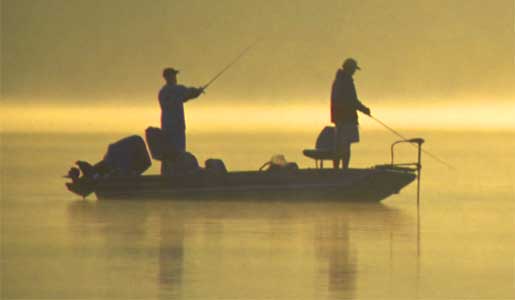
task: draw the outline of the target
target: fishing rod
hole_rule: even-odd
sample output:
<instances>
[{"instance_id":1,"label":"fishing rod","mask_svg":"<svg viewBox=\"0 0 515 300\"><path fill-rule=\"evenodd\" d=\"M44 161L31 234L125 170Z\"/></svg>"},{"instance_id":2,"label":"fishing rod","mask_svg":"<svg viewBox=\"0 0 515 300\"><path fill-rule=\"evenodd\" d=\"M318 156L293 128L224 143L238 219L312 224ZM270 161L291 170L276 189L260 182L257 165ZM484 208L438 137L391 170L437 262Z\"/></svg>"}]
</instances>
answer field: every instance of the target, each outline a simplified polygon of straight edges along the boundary
<instances>
[{"instance_id":1,"label":"fishing rod","mask_svg":"<svg viewBox=\"0 0 515 300\"><path fill-rule=\"evenodd\" d=\"M373 116L369 114L368 116L374 120L393 133L405 141L410 141L407 138L380 120ZM422 149L422 152L426 154L435 160L446 166L451 169L456 169L451 165L438 157L430 152L426 150ZM408 144L410 144L415 147L417 147L411 143Z\"/></svg>"},{"instance_id":2,"label":"fishing rod","mask_svg":"<svg viewBox=\"0 0 515 300\"><path fill-rule=\"evenodd\" d=\"M209 81L201 88L204 90L208 87L224 73L232 66L242 57L252 48L258 43L258 40L256 40L256 41L247 47L232 61L218 73Z\"/></svg>"}]
</instances>

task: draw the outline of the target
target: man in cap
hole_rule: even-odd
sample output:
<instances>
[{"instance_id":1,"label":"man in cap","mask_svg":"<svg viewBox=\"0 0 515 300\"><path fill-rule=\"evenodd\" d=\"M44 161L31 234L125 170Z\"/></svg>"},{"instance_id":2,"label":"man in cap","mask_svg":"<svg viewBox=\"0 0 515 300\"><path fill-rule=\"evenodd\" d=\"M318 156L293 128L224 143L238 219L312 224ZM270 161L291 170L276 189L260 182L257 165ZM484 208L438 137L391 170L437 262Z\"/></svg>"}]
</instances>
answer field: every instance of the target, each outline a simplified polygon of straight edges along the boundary
<instances>
[{"instance_id":1,"label":"man in cap","mask_svg":"<svg viewBox=\"0 0 515 300\"><path fill-rule=\"evenodd\" d=\"M171 139L172 145L177 153L181 153L186 151L185 119L183 102L196 98L204 92L203 88L188 87L177 84L177 75L179 71L172 68L164 68L162 75L166 82L159 92L158 97L161 109L161 127L165 136ZM167 162L163 160L162 171L166 168Z\"/></svg>"},{"instance_id":2,"label":"man in cap","mask_svg":"<svg viewBox=\"0 0 515 300\"><path fill-rule=\"evenodd\" d=\"M353 79L353 76L356 70L360 70L356 60L352 58L347 58L344 62L342 68L337 71L335 79L332 86L331 101L331 121L336 125L335 136L335 152L340 158L333 160L333 167L338 170L341 157L342 163L342 168L346 170L349 166L351 147L351 143L359 142L358 120L357 111L358 110L370 116L370 109L359 101Z\"/></svg>"}]
</instances>

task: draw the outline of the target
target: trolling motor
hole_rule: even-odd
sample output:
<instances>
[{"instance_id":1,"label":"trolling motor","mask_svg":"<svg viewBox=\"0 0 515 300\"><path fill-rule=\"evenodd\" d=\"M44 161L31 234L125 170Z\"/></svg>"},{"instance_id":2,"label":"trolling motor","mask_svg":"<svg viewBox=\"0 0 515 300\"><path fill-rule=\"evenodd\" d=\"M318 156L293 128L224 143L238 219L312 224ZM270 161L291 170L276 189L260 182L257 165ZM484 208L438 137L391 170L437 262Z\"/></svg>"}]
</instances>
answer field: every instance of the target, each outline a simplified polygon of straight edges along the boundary
<instances>
[{"instance_id":1,"label":"trolling motor","mask_svg":"<svg viewBox=\"0 0 515 300\"><path fill-rule=\"evenodd\" d=\"M405 139L396 141L391 144L391 167L407 167L414 166L417 173L417 206L419 205L420 199L420 183L421 171L422 165L421 167L421 162L422 144L426 141L422 138L413 138L411 139ZM406 163L394 164L394 147L401 143L409 143L416 146L418 151L417 159L417 163Z\"/></svg>"}]
</instances>

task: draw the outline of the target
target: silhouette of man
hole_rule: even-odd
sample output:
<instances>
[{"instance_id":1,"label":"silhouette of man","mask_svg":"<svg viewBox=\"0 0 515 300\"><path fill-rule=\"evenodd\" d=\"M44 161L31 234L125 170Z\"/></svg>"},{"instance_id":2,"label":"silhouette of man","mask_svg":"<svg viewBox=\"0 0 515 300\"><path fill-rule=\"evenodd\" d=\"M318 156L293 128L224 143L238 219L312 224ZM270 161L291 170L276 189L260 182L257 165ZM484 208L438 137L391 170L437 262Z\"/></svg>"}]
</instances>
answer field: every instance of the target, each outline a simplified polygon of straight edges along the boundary
<instances>
[{"instance_id":1,"label":"silhouette of man","mask_svg":"<svg viewBox=\"0 0 515 300\"><path fill-rule=\"evenodd\" d=\"M186 152L186 136L185 132L186 128L185 124L184 107L183 103L191 99L197 98L199 96L204 92L203 88L186 87L177 83L177 75L179 71L172 68L164 68L162 75L166 82L159 92L158 97L161 109L161 127L166 137L171 139L172 145L177 153ZM163 162L161 170L163 172L168 162L164 161Z\"/></svg>"},{"instance_id":2,"label":"silhouette of man","mask_svg":"<svg viewBox=\"0 0 515 300\"><path fill-rule=\"evenodd\" d=\"M337 71L335 79L332 86L331 101L331 121L336 125L335 136L335 152L338 156L342 160L342 168L346 170L349 166L351 151L351 143L355 143L359 142L359 135L357 110L358 110L370 116L370 109L359 101L353 79L353 76L356 70L360 70L356 60L352 58L347 58L343 63L342 68ZM332 166L337 170L339 167L340 159L335 159Z\"/></svg>"}]
</instances>

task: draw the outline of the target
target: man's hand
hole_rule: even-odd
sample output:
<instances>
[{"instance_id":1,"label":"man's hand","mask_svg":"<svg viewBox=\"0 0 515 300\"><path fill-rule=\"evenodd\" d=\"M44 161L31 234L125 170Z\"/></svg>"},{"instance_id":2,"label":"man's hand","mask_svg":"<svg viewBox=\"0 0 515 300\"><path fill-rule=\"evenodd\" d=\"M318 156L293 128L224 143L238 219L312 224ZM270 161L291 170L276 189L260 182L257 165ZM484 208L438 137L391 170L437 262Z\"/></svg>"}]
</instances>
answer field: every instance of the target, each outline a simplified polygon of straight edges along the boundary
<instances>
[{"instance_id":1,"label":"man's hand","mask_svg":"<svg viewBox=\"0 0 515 300\"><path fill-rule=\"evenodd\" d=\"M195 98L200 96L200 95L204 93L204 88L202 87L197 87L199 88L195 88L194 96Z\"/></svg>"},{"instance_id":2,"label":"man's hand","mask_svg":"<svg viewBox=\"0 0 515 300\"><path fill-rule=\"evenodd\" d=\"M365 107L363 111L363 113L365 113L367 115L371 116L371 112L369 108L367 107Z\"/></svg>"}]
</instances>

